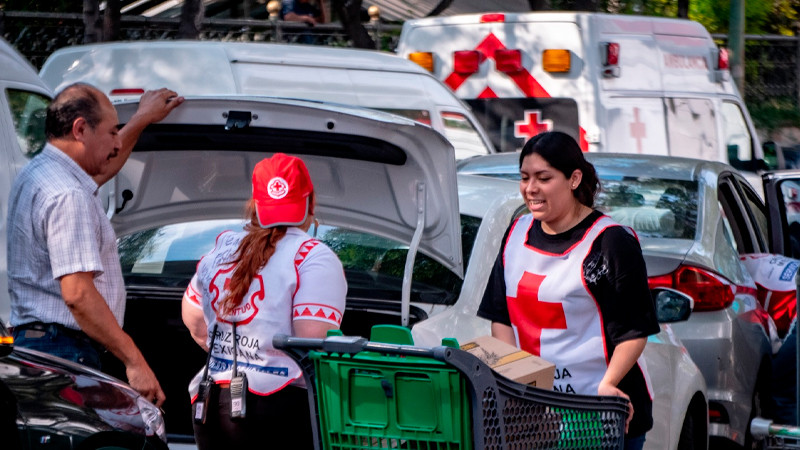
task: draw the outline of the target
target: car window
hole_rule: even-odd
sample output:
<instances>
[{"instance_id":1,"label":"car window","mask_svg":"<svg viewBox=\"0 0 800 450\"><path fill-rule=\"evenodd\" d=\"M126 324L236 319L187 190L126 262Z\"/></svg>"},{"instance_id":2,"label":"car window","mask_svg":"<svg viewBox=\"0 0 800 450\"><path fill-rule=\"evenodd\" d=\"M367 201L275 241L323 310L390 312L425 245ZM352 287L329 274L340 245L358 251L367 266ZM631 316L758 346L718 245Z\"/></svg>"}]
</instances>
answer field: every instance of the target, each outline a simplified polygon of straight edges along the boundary
<instances>
[{"instance_id":1,"label":"car window","mask_svg":"<svg viewBox=\"0 0 800 450\"><path fill-rule=\"evenodd\" d=\"M241 230L245 222L238 220L210 220L169 225L137 232L118 238L118 245L122 270L127 283L161 286L185 287L195 272L196 266L202 256L213 249L217 235L226 230ZM330 247L338 256L344 267L350 296L361 296L369 298L379 294L383 299L400 300L403 274L408 247L396 241L367 233L334 226L320 225L318 229L311 228L309 232ZM412 301L420 303L443 304L453 304L459 296L463 280L451 271L427 256L418 254L415 260L412 290ZM480 223L480 218L463 215L460 220L464 261L468 261Z\"/></svg>"},{"instance_id":2,"label":"car window","mask_svg":"<svg viewBox=\"0 0 800 450\"><path fill-rule=\"evenodd\" d=\"M756 244L760 246L761 250L767 252L768 247L770 227L768 221L768 214L765 207L758 194L755 193L750 186L744 183L740 183L739 185L743 193L744 199L751 217L751 222L754 229Z\"/></svg>"},{"instance_id":3,"label":"car window","mask_svg":"<svg viewBox=\"0 0 800 450\"><path fill-rule=\"evenodd\" d=\"M714 106L711 100L694 98L665 98L665 111L670 155L711 160L719 160L719 147Z\"/></svg>"},{"instance_id":4,"label":"car window","mask_svg":"<svg viewBox=\"0 0 800 450\"><path fill-rule=\"evenodd\" d=\"M402 116L407 118L429 126L431 125L431 114L429 110L406 109L377 108L373 108L378 110Z\"/></svg>"},{"instance_id":5,"label":"car window","mask_svg":"<svg viewBox=\"0 0 800 450\"><path fill-rule=\"evenodd\" d=\"M740 254L760 252L760 248L754 241L754 236L750 231L750 227L748 227L748 219L745 214L745 208L733 183L730 178L724 176L720 178L720 183L718 189L718 200L721 206L723 213L723 217L727 218L727 221L734 239L736 249Z\"/></svg>"},{"instance_id":6,"label":"car window","mask_svg":"<svg viewBox=\"0 0 800 450\"><path fill-rule=\"evenodd\" d=\"M20 150L26 157L31 158L41 151L46 141L45 136L45 125L46 109L50 102L48 97L28 91L13 89L7 89L6 94Z\"/></svg>"},{"instance_id":7,"label":"car window","mask_svg":"<svg viewBox=\"0 0 800 450\"><path fill-rule=\"evenodd\" d=\"M751 166L751 162L753 158L753 148L752 139L745 118L739 105L735 103L727 101L723 101L722 106L722 127L723 135L722 139L728 154L728 159L730 164L738 169L746 170Z\"/></svg>"},{"instance_id":8,"label":"car window","mask_svg":"<svg viewBox=\"0 0 800 450\"><path fill-rule=\"evenodd\" d=\"M614 219L618 223L632 227L642 237L693 239L696 231L698 200L698 187L696 182L692 181L662 179L647 177L604 177L601 173L601 190L596 199L596 207Z\"/></svg>"},{"instance_id":9,"label":"car window","mask_svg":"<svg viewBox=\"0 0 800 450\"><path fill-rule=\"evenodd\" d=\"M444 111L441 113L445 136L455 149L456 159L462 159L477 155L481 155L490 153L474 126L467 116L459 112L449 111Z\"/></svg>"},{"instance_id":10,"label":"car window","mask_svg":"<svg viewBox=\"0 0 800 450\"><path fill-rule=\"evenodd\" d=\"M781 210L783 232L786 240L788 240L788 249L792 258L800 258L800 181L792 179L788 179L779 182L782 204L778 206Z\"/></svg>"},{"instance_id":11,"label":"car window","mask_svg":"<svg viewBox=\"0 0 800 450\"><path fill-rule=\"evenodd\" d=\"M720 202L718 204L720 212L720 217L722 218L723 228L723 236L728 243L739 253L738 245L736 240L734 234L731 224L725 213L725 210Z\"/></svg>"}]
</instances>

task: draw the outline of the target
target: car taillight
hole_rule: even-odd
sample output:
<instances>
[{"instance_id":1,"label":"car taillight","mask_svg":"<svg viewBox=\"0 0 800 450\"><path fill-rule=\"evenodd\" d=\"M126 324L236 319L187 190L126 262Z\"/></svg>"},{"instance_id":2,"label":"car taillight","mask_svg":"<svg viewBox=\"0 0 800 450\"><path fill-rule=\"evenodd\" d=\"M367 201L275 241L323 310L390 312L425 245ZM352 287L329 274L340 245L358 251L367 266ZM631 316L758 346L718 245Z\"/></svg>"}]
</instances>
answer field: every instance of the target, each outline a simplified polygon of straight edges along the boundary
<instances>
[{"instance_id":1,"label":"car taillight","mask_svg":"<svg viewBox=\"0 0 800 450\"><path fill-rule=\"evenodd\" d=\"M454 72L460 74L471 74L477 72L481 62L481 53L475 50L470 50L466 51L454 51Z\"/></svg>"},{"instance_id":2,"label":"car taillight","mask_svg":"<svg viewBox=\"0 0 800 450\"><path fill-rule=\"evenodd\" d=\"M649 278L648 282L651 289L655 287L669 287L685 293L694 299L694 311L712 311L724 309L734 301L735 290L733 285L721 276L700 268L688 266L680 266L677 270L669 274Z\"/></svg>"}]
</instances>

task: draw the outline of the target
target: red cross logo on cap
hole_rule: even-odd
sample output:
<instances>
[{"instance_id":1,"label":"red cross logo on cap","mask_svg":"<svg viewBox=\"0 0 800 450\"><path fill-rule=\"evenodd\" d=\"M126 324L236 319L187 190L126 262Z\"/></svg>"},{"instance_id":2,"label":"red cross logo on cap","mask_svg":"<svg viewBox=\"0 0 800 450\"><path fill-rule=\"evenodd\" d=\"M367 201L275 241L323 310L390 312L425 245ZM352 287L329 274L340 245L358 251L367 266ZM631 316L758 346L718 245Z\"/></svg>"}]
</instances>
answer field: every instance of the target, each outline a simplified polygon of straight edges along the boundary
<instances>
[{"instance_id":1,"label":"red cross logo on cap","mask_svg":"<svg viewBox=\"0 0 800 450\"><path fill-rule=\"evenodd\" d=\"M524 110L524 120L514 122L515 127L514 132L515 137L527 140L543 132L549 131L553 129L553 124L552 120L541 120L541 110Z\"/></svg>"},{"instance_id":2,"label":"red cross logo on cap","mask_svg":"<svg viewBox=\"0 0 800 450\"><path fill-rule=\"evenodd\" d=\"M269 196L274 199L280 199L284 197L288 194L289 187L287 182L283 178L279 177L274 177L269 181L267 191Z\"/></svg>"},{"instance_id":3,"label":"red cross logo on cap","mask_svg":"<svg viewBox=\"0 0 800 450\"><path fill-rule=\"evenodd\" d=\"M540 340L543 329L566 329L567 325L562 303L539 301L539 289L546 276L525 272L518 285L517 292L517 297L506 297L509 305L514 304L524 321L523 323L517 322L517 328L520 334L519 338L522 349L538 356L541 356Z\"/></svg>"}]
</instances>

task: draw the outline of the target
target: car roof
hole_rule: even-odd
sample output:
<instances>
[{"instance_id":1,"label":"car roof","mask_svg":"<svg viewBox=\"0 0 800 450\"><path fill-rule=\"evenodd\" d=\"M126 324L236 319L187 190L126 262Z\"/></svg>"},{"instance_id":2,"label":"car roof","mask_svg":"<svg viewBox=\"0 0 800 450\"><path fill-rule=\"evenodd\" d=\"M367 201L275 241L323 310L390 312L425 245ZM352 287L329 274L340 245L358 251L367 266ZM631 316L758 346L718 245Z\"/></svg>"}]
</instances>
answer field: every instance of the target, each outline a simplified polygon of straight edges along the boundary
<instances>
[{"instance_id":1,"label":"car roof","mask_svg":"<svg viewBox=\"0 0 800 450\"><path fill-rule=\"evenodd\" d=\"M167 224L210 219L243 217L243 207L251 195L251 177L254 164L276 152L296 155L305 161L314 182L319 222L366 232L411 245L419 221L424 220L419 249L459 275L463 274L455 163L452 147L443 136L429 127L405 118L368 109L306 101L264 98L190 97L161 122L148 127L139 139L130 158L110 188L115 193L111 208L123 207L111 220L119 235ZM137 103L125 102L116 105L122 124L136 112ZM123 193L129 190L132 198L123 206Z\"/></svg>"},{"instance_id":2,"label":"car roof","mask_svg":"<svg viewBox=\"0 0 800 450\"><path fill-rule=\"evenodd\" d=\"M0 37L0 65L3 69L0 75L4 81L37 85L43 89L49 91L49 90L39 77L35 69L28 60L15 49L9 42Z\"/></svg>"},{"instance_id":3,"label":"car roof","mask_svg":"<svg viewBox=\"0 0 800 450\"><path fill-rule=\"evenodd\" d=\"M241 92L231 68L237 63L283 65L323 69L349 69L416 74L432 77L432 75L415 63L391 53L381 51L295 44L283 44L251 42L183 41L138 41L103 43L65 47L54 52L45 62L40 72L43 80L55 90L74 82L88 80L106 93L118 87L130 88L136 84L158 84L159 86L134 86L144 89L151 89L165 85L188 95L229 94ZM197 69L193 74L180 69L192 67Z\"/></svg>"}]
</instances>

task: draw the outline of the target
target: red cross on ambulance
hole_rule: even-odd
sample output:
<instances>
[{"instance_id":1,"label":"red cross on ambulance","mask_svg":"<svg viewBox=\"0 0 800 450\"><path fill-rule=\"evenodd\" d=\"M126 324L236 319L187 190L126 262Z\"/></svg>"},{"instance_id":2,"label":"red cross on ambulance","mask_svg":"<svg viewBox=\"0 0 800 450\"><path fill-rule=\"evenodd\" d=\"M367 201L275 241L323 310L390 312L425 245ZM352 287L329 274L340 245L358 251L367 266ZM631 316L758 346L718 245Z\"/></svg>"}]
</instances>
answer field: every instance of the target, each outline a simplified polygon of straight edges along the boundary
<instances>
[{"instance_id":1,"label":"red cross on ambulance","mask_svg":"<svg viewBox=\"0 0 800 450\"><path fill-rule=\"evenodd\" d=\"M543 132L549 131L553 129L553 121L548 119L541 120L541 110L524 110L524 120L514 122L514 136L518 138L522 138L526 141L531 138Z\"/></svg>"}]
</instances>

